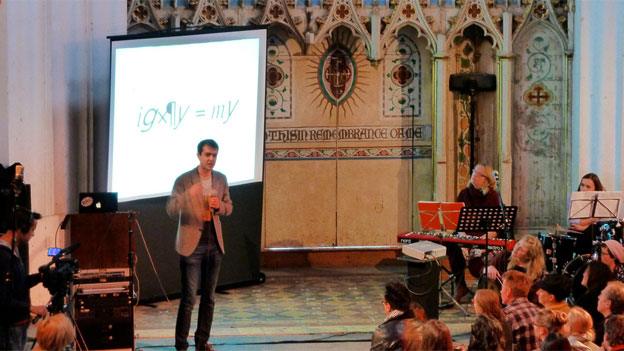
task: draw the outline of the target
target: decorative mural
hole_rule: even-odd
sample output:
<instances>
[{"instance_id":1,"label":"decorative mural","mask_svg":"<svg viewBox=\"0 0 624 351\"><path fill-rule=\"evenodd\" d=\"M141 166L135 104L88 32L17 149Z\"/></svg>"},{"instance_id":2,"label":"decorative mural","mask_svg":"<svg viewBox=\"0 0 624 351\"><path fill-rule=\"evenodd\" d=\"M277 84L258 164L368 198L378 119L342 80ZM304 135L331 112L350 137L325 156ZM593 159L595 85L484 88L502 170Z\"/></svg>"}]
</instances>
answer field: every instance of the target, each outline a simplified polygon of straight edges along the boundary
<instances>
[{"instance_id":1,"label":"decorative mural","mask_svg":"<svg viewBox=\"0 0 624 351\"><path fill-rule=\"evenodd\" d=\"M489 158L514 164L506 176L513 181L513 204L520 206L519 226L535 229L563 216L568 159L567 146L558 140L567 136L569 81L567 21L573 8L571 0L394 0L387 2L351 0L302 1L286 0L128 0L128 33L174 29L191 30L206 27L268 25L265 148L265 190L263 247L396 246L396 233L418 229L414 204L421 200L452 200L469 179L470 143L468 136L469 101L465 95L448 92L448 75L463 72L495 73L501 90L488 96L478 112L488 112L490 127L480 129L486 144L477 151L498 154L497 144L513 138L512 153ZM483 41L475 43L470 33L474 27L480 29ZM513 101L501 100L506 96L513 96ZM527 191L537 182L539 189Z\"/></svg>"},{"instance_id":2,"label":"decorative mural","mask_svg":"<svg viewBox=\"0 0 624 351\"><path fill-rule=\"evenodd\" d=\"M565 35L554 19L549 17L553 12L546 1L536 1L530 11L528 19L520 30L514 42L517 47L517 60L515 66L513 122L514 131L513 150L514 162L513 203L519 206L517 221L518 226L542 228L566 223L566 208L568 169L567 133L568 120L566 103L568 91L567 77L565 73L569 68L566 53Z\"/></svg>"},{"instance_id":3,"label":"decorative mural","mask_svg":"<svg viewBox=\"0 0 624 351\"><path fill-rule=\"evenodd\" d=\"M420 52L412 39L407 34L399 34L391 47L389 47L384 59L384 75L383 79L384 89L384 116L391 117L421 117L422 112L421 93L422 85Z\"/></svg>"},{"instance_id":4,"label":"decorative mural","mask_svg":"<svg viewBox=\"0 0 624 351\"><path fill-rule=\"evenodd\" d=\"M286 45L276 36L270 36L267 40L267 64L266 75L267 79L266 88L266 101L265 105L266 111L265 115L266 119L286 119L291 118L292 88L292 79L291 58L290 53Z\"/></svg>"}]
</instances>

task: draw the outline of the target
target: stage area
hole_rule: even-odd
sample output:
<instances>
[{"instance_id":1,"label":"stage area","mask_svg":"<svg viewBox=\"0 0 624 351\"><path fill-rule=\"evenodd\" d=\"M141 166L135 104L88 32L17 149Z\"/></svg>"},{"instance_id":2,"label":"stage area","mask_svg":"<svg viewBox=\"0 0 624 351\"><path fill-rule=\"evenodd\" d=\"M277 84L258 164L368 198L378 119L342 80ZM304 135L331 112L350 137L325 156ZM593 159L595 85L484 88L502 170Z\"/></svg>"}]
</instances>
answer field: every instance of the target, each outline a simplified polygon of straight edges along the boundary
<instances>
[{"instance_id":1,"label":"stage area","mask_svg":"<svg viewBox=\"0 0 624 351\"><path fill-rule=\"evenodd\" d=\"M382 301L385 282L405 278L406 268L404 264L393 262L372 267L354 268L306 268L262 270L266 275L266 282L258 285L227 290L224 294L218 294L211 341L218 350L369 350L372 330L384 319ZM135 332L137 350L172 350L174 343L175 318L179 299L156 303L150 306L139 305L136 309ZM456 342L467 342L471 324L475 315L465 317L457 307L441 311L440 319L448 325ZM191 332L195 329L197 307L196 305ZM469 297L465 299L465 307L472 311Z\"/></svg>"}]
</instances>

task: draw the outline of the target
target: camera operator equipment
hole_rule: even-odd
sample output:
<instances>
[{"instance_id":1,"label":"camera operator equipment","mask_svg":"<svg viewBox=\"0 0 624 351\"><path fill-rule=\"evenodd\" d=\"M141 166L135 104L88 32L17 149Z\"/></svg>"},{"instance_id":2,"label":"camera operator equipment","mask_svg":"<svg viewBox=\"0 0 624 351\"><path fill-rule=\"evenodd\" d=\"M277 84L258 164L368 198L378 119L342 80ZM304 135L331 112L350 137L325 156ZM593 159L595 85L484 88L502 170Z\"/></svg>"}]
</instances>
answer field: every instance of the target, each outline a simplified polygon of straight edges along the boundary
<instances>
[{"instance_id":1,"label":"camera operator equipment","mask_svg":"<svg viewBox=\"0 0 624 351\"><path fill-rule=\"evenodd\" d=\"M48 264L43 266L39 267L39 273L41 274L43 285L47 288L50 293L51 297L50 303L48 304L47 309L51 314L66 312L67 308L65 301L65 297L69 295L70 288L70 284L73 280L73 275L78 272L78 260L70 257L64 257L72 252L79 247L80 243L75 243L56 254Z\"/></svg>"},{"instance_id":2,"label":"camera operator equipment","mask_svg":"<svg viewBox=\"0 0 624 351\"><path fill-rule=\"evenodd\" d=\"M42 275L38 273L28 275L24 259L17 248L21 245L27 246L29 240L33 237L37 225L37 221L42 215L19 206L15 206L8 218L4 232L0 237L0 311L0 350L23 350L26 340L26 333L30 320L30 314L45 315L47 312L44 306L31 306L29 289L41 281Z\"/></svg>"}]
</instances>

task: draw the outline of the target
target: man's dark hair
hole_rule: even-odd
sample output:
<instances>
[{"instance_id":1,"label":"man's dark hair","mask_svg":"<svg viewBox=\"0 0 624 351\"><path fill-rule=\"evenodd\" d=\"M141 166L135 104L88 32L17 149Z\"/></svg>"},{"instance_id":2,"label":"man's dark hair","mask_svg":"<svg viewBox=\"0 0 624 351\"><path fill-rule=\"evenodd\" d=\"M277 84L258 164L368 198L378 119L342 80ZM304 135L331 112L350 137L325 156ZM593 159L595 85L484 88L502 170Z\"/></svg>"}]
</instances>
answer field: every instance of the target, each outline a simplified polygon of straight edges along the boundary
<instances>
[{"instance_id":1,"label":"man's dark hair","mask_svg":"<svg viewBox=\"0 0 624 351\"><path fill-rule=\"evenodd\" d=\"M605 335L607 340L612 347L618 345L624 345L624 316L612 314L605 322Z\"/></svg>"},{"instance_id":2,"label":"man's dark hair","mask_svg":"<svg viewBox=\"0 0 624 351\"><path fill-rule=\"evenodd\" d=\"M208 146L213 148L217 150L219 150L219 146L218 146L217 142L212 139L207 139L200 141L197 146L197 152L198 156L202 151L204 146Z\"/></svg>"},{"instance_id":3,"label":"man's dark hair","mask_svg":"<svg viewBox=\"0 0 624 351\"><path fill-rule=\"evenodd\" d=\"M37 212L33 212L27 209L22 207L18 207L13 214L10 215L7 229L13 231L19 230L23 233L28 233L34 224L35 220L41 219L41 215Z\"/></svg>"},{"instance_id":4,"label":"man's dark hair","mask_svg":"<svg viewBox=\"0 0 624 351\"><path fill-rule=\"evenodd\" d=\"M386 301L390 306L394 310L399 310L404 312L409 310L410 302L410 294L408 290L404 284L400 282L391 282L386 284L384 297Z\"/></svg>"}]
</instances>

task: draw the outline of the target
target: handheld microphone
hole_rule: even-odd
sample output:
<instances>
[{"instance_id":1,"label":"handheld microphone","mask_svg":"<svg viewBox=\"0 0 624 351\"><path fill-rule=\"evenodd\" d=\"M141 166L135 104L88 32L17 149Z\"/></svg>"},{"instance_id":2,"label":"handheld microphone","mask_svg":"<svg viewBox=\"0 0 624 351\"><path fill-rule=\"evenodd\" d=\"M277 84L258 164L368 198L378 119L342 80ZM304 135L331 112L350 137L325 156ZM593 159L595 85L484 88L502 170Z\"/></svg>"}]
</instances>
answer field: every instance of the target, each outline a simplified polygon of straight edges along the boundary
<instances>
[{"instance_id":1,"label":"handheld microphone","mask_svg":"<svg viewBox=\"0 0 624 351\"><path fill-rule=\"evenodd\" d=\"M497 170L493 170L492 175L494 178L497 184L498 183L499 183L500 178L499 177L499 172Z\"/></svg>"},{"instance_id":2,"label":"handheld microphone","mask_svg":"<svg viewBox=\"0 0 624 351\"><path fill-rule=\"evenodd\" d=\"M15 172L14 181L17 182L22 183L24 178L24 166L20 163L16 163L15 166Z\"/></svg>"}]
</instances>

